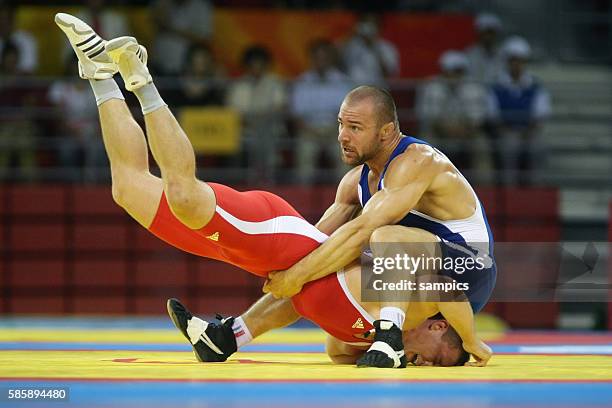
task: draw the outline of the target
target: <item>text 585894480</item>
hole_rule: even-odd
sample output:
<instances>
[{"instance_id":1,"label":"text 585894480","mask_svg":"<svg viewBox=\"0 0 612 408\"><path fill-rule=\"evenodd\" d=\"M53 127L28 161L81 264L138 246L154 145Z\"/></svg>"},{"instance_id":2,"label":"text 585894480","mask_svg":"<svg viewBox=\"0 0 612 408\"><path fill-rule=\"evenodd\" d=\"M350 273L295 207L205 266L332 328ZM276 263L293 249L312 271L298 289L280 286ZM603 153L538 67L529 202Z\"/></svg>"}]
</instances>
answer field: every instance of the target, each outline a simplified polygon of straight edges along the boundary
<instances>
[{"instance_id":1,"label":"text 585894480","mask_svg":"<svg viewBox=\"0 0 612 408\"><path fill-rule=\"evenodd\" d=\"M0 400L4 402L22 400L34 401L38 400L43 401L68 401L69 395L69 390L65 387L3 387Z\"/></svg>"}]
</instances>

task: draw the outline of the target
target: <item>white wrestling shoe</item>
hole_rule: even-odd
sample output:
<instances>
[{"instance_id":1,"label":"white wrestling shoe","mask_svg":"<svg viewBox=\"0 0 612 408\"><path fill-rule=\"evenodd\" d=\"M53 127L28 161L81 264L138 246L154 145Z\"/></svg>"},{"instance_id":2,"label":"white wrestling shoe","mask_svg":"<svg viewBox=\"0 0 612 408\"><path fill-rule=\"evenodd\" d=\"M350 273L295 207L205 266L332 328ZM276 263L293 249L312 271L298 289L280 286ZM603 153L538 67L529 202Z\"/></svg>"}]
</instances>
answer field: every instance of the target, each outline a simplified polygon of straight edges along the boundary
<instances>
[{"instance_id":1,"label":"white wrestling shoe","mask_svg":"<svg viewBox=\"0 0 612 408\"><path fill-rule=\"evenodd\" d=\"M108 55L105 50L106 41L99 36L89 25L74 16L64 13L59 13L55 15L55 22L58 26L66 35L78 58L79 76L84 79L95 79L99 80L112 78L118 70L117 66Z\"/></svg>"},{"instance_id":2,"label":"white wrestling shoe","mask_svg":"<svg viewBox=\"0 0 612 408\"><path fill-rule=\"evenodd\" d=\"M128 91L133 91L138 89L147 84L152 82L152 78L146 65L148 57L146 49L138 43L134 37L125 36L127 37L121 37L108 41L105 46L107 54L118 67L120 73L125 83L125 86Z\"/></svg>"}]
</instances>

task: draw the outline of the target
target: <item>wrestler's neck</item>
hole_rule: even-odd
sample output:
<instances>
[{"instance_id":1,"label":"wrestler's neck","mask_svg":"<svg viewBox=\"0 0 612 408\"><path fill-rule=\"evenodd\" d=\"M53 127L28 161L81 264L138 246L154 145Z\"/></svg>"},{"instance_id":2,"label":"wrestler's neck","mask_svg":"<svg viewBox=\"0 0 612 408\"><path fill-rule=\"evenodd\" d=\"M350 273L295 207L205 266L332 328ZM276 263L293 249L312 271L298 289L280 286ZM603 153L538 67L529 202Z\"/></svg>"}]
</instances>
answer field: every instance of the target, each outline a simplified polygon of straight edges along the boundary
<instances>
[{"instance_id":1,"label":"wrestler's neck","mask_svg":"<svg viewBox=\"0 0 612 408\"><path fill-rule=\"evenodd\" d=\"M392 153L395 149L401 140L404 136L398 131L389 141L385 143L375 156L366 162L371 172L378 178L381 174Z\"/></svg>"}]
</instances>

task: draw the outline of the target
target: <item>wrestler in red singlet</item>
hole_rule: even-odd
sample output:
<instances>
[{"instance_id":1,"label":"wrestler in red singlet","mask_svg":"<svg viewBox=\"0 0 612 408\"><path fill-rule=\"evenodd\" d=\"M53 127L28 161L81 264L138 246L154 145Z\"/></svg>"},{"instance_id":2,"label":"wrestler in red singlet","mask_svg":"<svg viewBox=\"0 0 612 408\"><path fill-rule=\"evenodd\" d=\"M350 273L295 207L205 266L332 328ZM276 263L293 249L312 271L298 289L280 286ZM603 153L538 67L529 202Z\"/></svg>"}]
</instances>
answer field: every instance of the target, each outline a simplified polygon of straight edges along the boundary
<instances>
[{"instance_id":1,"label":"wrestler in red singlet","mask_svg":"<svg viewBox=\"0 0 612 408\"><path fill-rule=\"evenodd\" d=\"M163 194L153 222L149 229L155 236L180 249L204 257L220 260L237 266L259 276L266 277L269 272L286 269L312 251L327 239L327 235L308 222L286 201L273 193L262 191L239 192L226 186L214 183L208 183L215 192L217 202L216 211L210 222L200 230L192 230L180 222L172 213ZM300 293L292 298L296 310L304 317L316 323L333 336L345 342L360 342L359 335L372 328L371 319L353 300L337 274L331 274L323 278L306 284Z\"/></svg>"},{"instance_id":2,"label":"wrestler in red singlet","mask_svg":"<svg viewBox=\"0 0 612 408\"><path fill-rule=\"evenodd\" d=\"M327 236L303 218L292 206L279 196L265 191L239 192L222 184L208 183L215 193L217 203L215 214L209 223L199 230L192 230L180 222L172 213L163 194L161 198L157 213L149 229L155 236L180 249L201 256L230 263L256 275L264 277L271 271L287 269L326 240Z\"/></svg>"}]
</instances>

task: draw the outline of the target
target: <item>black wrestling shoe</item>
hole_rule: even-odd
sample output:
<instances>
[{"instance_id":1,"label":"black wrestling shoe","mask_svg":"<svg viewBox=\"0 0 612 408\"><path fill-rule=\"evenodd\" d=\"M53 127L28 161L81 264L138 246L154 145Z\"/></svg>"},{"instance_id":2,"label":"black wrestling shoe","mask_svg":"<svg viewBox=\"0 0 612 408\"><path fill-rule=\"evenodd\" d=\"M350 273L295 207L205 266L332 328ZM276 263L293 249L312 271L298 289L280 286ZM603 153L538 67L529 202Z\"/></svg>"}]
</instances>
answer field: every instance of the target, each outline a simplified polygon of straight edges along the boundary
<instances>
[{"instance_id":1,"label":"black wrestling shoe","mask_svg":"<svg viewBox=\"0 0 612 408\"><path fill-rule=\"evenodd\" d=\"M392 322L387 320L377 320L374 322L375 330L374 342L367 352L356 361L357 367L401 368L405 368L407 364L407 360L404 351L402 336L402 332L399 327Z\"/></svg>"},{"instance_id":2,"label":"black wrestling shoe","mask_svg":"<svg viewBox=\"0 0 612 408\"><path fill-rule=\"evenodd\" d=\"M193 316L189 310L176 299L172 298L167 301L167 309L170 317L174 324L191 343L197 360L201 362L221 362L226 361L228 357L237 351L237 346L232 327L234 321L233 317L223 319L219 314L216 319L220 320L220 324L205 321Z\"/></svg>"}]
</instances>

